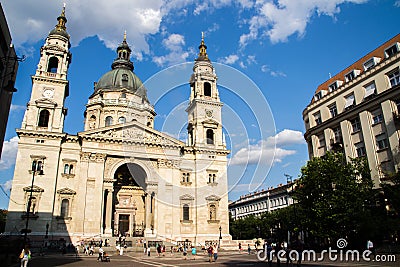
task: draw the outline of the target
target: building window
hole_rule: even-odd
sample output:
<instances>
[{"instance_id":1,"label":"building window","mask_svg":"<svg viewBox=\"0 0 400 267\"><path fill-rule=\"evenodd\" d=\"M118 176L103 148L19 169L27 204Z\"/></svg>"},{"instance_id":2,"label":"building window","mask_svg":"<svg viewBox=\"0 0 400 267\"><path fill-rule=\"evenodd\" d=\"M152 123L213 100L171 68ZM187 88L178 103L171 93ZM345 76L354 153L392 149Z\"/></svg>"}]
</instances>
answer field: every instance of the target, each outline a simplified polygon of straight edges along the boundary
<instances>
[{"instance_id":1,"label":"building window","mask_svg":"<svg viewBox=\"0 0 400 267\"><path fill-rule=\"evenodd\" d=\"M378 63L379 63L380 59L376 57L374 57L370 59L363 64L364 68L365 72L366 71L372 68Z\"/></svg>"},{"instance_id":2,"label":"building window","mask_svg":"<svg viewBox=\"0 0 400 267\"><path fill-rule=\"evenodd\" d=\"M329 85L329 91L331 92L336 90L337 88L338 90L338 86L337 82L335 82Z\"/></svg>"},{"instance_id":3,"label":"building window","mask_svg":"<svg viewBox=\"0 0 400 267\"><path fill-rule=\"evenodd\" d=\"M188 172L182 172L181 176L182 178L182 183L186 184L190 183L190 173Z\"/></svg>"},{"instance_id":4,"label":"building window","mask_svg":"<svg viewBox=\"0 0 400 267\"><path fill-rule=\"evenodd\" d=\"M375 137L376 138L376 142L378 150L380 150L385 149L389 147L388 141L385 134L381 134Z\"/></svg>"},{"instance_id":5,"label":"building window","mask_svg":"<svg viewBox=\"0 0 400 267\"><path fill-rule=\"evenodd\" d=\"M107 116L105 120L105 126L109 126L113 124L113 118L111 116Z\"/></svg>"},{"instance_id":6,"label":"building window","mask_svg":"<svg viewBox=\"0 0 400 267\"><path fill-rule=\"evenodd\" d=\"M216 174L214 173L209 173L208 176L208 183L216 183Z\"/></svg>"},{"instance_id":7,"label":"building window","mask_svg":"<svg viewBox=\"0 0 400 267\"><path fill-rule=\"evenodd\" d=\"M376 87L374 82L373 82L369 84L364 87L365 88L365 92L364 99L366 99L371 96L374 95L375 95L376 91Z\"/></svg>"},{"instance_id":8,"label":"building window","mask_svg":"<svg viewBox=\"0 0 400 267\"><path fill-rule=\"evenodd\" d=\"M183 219L184 221L188 221L190 219L189 216L189 206L188 204L184 204L183 207Z\"/></svg>"},{"instance_id":9,"label":"building window","mask_svg":"<svg viewBox=\"0 0 400 267\"><path fill-rule=\"evenodd\" d=\"M361 125L359 117L358 117L356 118L355 118L350 121L352 126L353 133L357 132L361 130Z\"/></svg>"},{"instance_id":10,"label":"building window","mask_svg":"<svg viewBox=\"0 0 400 267\"><path fill-rule=\"evenodd\" d=\"M366 156L366 151L365 147L363 143L357 143L356 145L355 143L356 149L357 158L358 157L362 157Z\"/></svg>"},{"instance_id":11,"label":"building window","mask_svg":"<svg viewBox=\"0 0 400 267\"><path fill-rule=\"evenodd\" d=\"M63 199L61 203L60 216L60 217L64 218L69 217L69 200L67 199Z\"/></svg>"},{"instance_id":12,"label":"building window","mask_svg":"<svg viewBox=\"0 0 400 267\"><path fill-rule=\"evenodd\" d=\"M391 87L393 87L399 84L400 84L400 74L398 69L388 74L389 82L390 80Z\"/></svg>"},{"instance_id":13,"label":"building window","mask_svg":"<svg viewBox=\"0 0 400 267\"><path fill-rule=\"evenodd\" d=\"M43 174L43 170L44 164L43 165L44 160L43 162L44 159L34 159L32 162L31 169L30 173L35 172L39 172L37 173L41 175Z\"/></svg>"},{"instance_id":14,"label":"building window","mask_svg":"<svg viewBox=\"0 0 400 267\"><path fill-rule=\"evenodd\" d=\"M336 104L332 104L334 105L329 106L329 111L331 115L332 118L336 117L338 114Z\"/></svg>"},{"instance_id":15,"label":"building window","mask_svg":"<svg viewBox=\"0 0 400 267\"><path fill-rule=\"evenodd\" d=\"M210 217L209 215L209 220L215 221L216 220L216 216L217 210L215 204L211 204L209 207Z\"/></svg>"},{"instance_id":16,"label":"building window","mask_svg":"<svg viewBox=\"0 0 400 267\"><path fill-rule=\"evenodd\" d=\"M383 120L383 115L380 113L377 113L373 114L373 124L377 124L382 122Z\"/></svg>"},{"instance_id":17,"label":"building window","mask_svg":"<svg viewBox=\"0 0 400 267\"><path fill-rule=\"evenodd\" d=\"M212 129L207 129L206 134L206 140L207 144L214 144L214 133Z\"/></svg>"},{"instance_id":18,"label":"building window","mask_svg":"<svg viewBox=\"0 0 400 267\"><path fill-rule=\"evenodd\" d=\"M204 95L210 97L211 97L211 84L207 82L205 82L204 85Z\"/></svg>"},{"instance_id":19,"label":"building window","mask_svg":"<svg viewBox=\"0 0 400 267\"><path fill-rule=\"evenodd\" d=\"M48 127L48 125L50 113L47 109L43 109L45 110L41 110L39 114L39 118L38 125L40 127Z\"/></svg>"},{"instance_id":20,"label":"building window","mask_svg":"<svg viewBox=\"0 0 400 267\"><path fill-rule=\"evenodd\" d=\"M345 110L347 110L354 106L355 99L354 94L352 94L348 96L345 99Z\"/></svg>"},{"instance_id":21,"label":"building window","mask_svg":"<svg viewBox=\"0 0 400 267\"><path fill-rule=\"evenodd\" d=\"M128 75L126 74L122 74L122 80L123 82L127 82L128 80Z\"/></svg>"},{"instance_id":22,"label":"building window","mask_svg":"<svg viewBox=\"0 0 400 267\"><path fill-rule=\"evenodd\" d=\"M348 82L356 78L356 73L354 70L345 75L345 79L347 83Z\"/></svg>"},{"instance_id":23,"label":"building window","mask_svg":"<svg viewBox=\"0 0 400 267\"><path fill-rule=\"evenodd\" d=\"M398 53L399 51L399 47L397 42L396 44L395 44L387 49L385 51L385 55L387 58L392 56Z\"/></svg>"},{"instance_id":24,"label":"building window","mask_svg":"<svg viewBox=\"0 0 400 267\"><path fill-rule=\"evenodd\" d=\"M333 129L334 135L334 142L337 143L343 142L342 141L342 135L340 126L337 127Z\"/></svg>"},{"instance_id":25,"label":"building window","mask_svg":"<svg viewBox=\"0 0 400 267\"><path fill-rule=\"evenodd\" d=\"M126 93L121 93L120 99L121 98L126 98Z\"/></svg>"},{"instance_id":26,"label":"building window","mask_svg":"<svg viewBox=\"0 0 400 267\"><path fill-rule=\"evenodd\" d=\"M65 164L64 167L64 174L73 174L74 166L71 164Z\"/></svg>"},{"instance_id":27,"label":"building window","mask_svg":"<svg viewBox=\"0 0 400 267\"><path fill-rule=\"evenodd\" d=\"M318 137L319 143L319 147L324 147L326 145L325 140L324 134L320 134Z\"/></svg>"},{"instance_id":28,"label":"building window","mask_svg":"<svg viewBox=\"0 0 400 267\"><path fill-rule=\"evenodd\" d=\"M92 115L89 120L89 129L94 129L96 126L96 116Z\"/></svg>"},{"instance_id":29,"label":"building window","mask_svg":"<svg viewBox=\"0 0 400 267\"><path fill-rule=\"evenodd\" d=\"M318 125L322 123L321 115L319 111L318 113L316 113L313 115L315 120L316 125Z\"/></svg>"},{"instance_id":30,"label":"building window","mask_svg":"<svg viewBox=\"0 0 400 267\"><path fill-rule=\"evenodd\" d=\"M58 65L58 61L57 57L52 57L49 59L47 72L56 73L57 73Z\"/></svg>"},{"instance_id":31,"label":"building window","mask_svg":"<svg viewBox=\"0 0 400 267\"><path fill-rule=\"evenodd\" d=\"M316 93L314 98L315 100L316 101L322 98L323 96L322 91L318 91L320 92Z\"/></svg>"},{"instance_id":32,"label":"building window","mask_svg":"<svg viewBox=\"0 0 400 267\"><path fill-rule=\"evenodd\" d=\"M126 118L124 117L119 117L118 121L121 125L122 124L126 123Z\"/></svg>"}]
</instances>

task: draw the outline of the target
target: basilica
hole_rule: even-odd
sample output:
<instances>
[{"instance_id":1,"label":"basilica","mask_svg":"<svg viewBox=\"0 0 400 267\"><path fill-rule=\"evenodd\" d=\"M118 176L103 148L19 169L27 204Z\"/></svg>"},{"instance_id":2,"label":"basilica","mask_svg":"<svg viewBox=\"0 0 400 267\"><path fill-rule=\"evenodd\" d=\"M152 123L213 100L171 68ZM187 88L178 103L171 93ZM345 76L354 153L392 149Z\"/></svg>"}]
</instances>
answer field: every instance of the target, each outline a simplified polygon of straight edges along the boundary
<instances>
[{"instance_id":1,"label":"basilica","mask_svg":"<svg viewBox=\"0 0 400 267\"><path fill-rule=\"evenodd\" d=\"M65 6L59 16L57 25L49 33L40 51L40 59L32 79L31 95L21 127L17 131L19 142L8 213L6 232L11 233L27 232L30 240L53 239L68 240L72 243L85 239L99 238L114 239L121 236L128 238L140 237L145 239L178 242L186 241L196 245L221 239L229 240L227 157L229 153L223 139L221 110L223 105L219 96L216 73L207 53L203 37L187 88L191 93L186 111L188 116L187 127L188 141L179 140L153 128L156 112L147 97L147 90L139 77L135 74L130 49L125 36L116 51L116 57L111 65L111 69L98 80L87 102L84 117L83 131L73 134L64 133L64 121L68 111L65 102L70 93L68 71L71 63L70 36L66 30ZM70 97L79 97L74 90Z\"/></svg>"}]
</instances>

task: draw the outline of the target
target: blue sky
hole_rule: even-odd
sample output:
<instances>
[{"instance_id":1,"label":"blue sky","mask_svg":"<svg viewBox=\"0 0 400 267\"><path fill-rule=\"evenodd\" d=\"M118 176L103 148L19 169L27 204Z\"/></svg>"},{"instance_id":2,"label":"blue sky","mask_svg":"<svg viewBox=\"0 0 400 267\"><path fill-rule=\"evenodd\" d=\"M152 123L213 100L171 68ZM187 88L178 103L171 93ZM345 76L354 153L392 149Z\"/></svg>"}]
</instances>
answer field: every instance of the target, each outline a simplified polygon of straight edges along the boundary
<instances>
[{"instance_id":1,"label":"blue sky","mask_svg":"<svg viewBox=\"0 0 400 267\"><path fill-rule=\"evenodd\" d=\"M115 55L115 48L122 40L124 31L127 30L127 40L133 50L132 60L135 65L135 72L148 86L149 99L155 106L157 114L155 128L181 139L185 138L186 102L189 97L189 86L184 84L189 80L190 69L197 54L202 32L204 32L208 55L216 67L219 79L221 100L225 103L223 111L223 120L228 146L231 150L228 174L230 186L229 198L233 200L257 188L265 188L286 182L285 173L297 177L308 158L307 147L302 137L304 130L302 111L310 101L317 86L392 37L399 33L400 1L378 0L274 0L238 0L174 0L170 1L156 0L114 0L66 0L67 30L71 36L72 63L69 69L70 95L65 102L69 112L65 122L65 131L72 134L83 130L83 113L88 98L93 91L93 83L109 70ZM34 74L39 58L39 50L61 11L63 1L44 1L7 0L2 2L18 56L26 55L27 59L20 64L16 85L18 92L14 94L0 166L0 183L8 194L12 180L17 144L15 129L20 127L27 102L30 98L31 84L30 75ZM151 81L164 75L167 68L178 69L175 65L185 63L178 82L167 86ZM7 208L9 200L5 193L0 192L0 208Z\"/></svg>"}]
</instances>

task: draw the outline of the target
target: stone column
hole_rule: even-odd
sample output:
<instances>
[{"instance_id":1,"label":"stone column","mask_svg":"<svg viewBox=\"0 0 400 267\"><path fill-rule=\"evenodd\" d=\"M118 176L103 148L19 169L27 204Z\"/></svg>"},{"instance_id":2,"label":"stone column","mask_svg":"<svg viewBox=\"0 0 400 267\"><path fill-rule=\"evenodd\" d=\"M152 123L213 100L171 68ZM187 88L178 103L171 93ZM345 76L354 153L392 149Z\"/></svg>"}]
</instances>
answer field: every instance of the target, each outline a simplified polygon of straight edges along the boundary
<instances>
[{"instance_id":1,"label":"stone column","mask_svg":"<svg viewBox=\"0 0 400 267\"><path fill-rule=\"evenodd\" d=\"M106 211L106 219L105 234L110 235L112 235L112 224L111 226L112 220L112 198L113 190L111 189L106 189L108 190L107 194Z\"/></svg>"},{"instance_id":2,"label":"stone column","mask_svg":"<svg viewBox=\"0 0 400 267\"><path fill-rule=\"evenodd\" d=\"M145 197L145 236L150 236L152 235L151 226L151 195L148 191Z\"/></svg>"}]
</instances>

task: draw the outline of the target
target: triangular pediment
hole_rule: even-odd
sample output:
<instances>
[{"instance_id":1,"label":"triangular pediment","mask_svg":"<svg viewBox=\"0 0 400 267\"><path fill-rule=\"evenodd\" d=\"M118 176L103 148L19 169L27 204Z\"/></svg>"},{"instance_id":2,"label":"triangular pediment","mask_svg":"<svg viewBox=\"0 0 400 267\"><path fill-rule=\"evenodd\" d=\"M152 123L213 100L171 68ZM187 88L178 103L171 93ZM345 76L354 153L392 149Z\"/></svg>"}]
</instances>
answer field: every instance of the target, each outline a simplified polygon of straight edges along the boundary
<instances>
[{"instance_id":1,"label":"triangular pediment","mask_svg":"<svg viewBox=\"0 0 400 267\"><path fill-rule=\"evenodd\" d=\"M34 185L33 184L32 192L44 192L44 189L38 186ZM24 187L23 190L27 192L30 192L31 190L31 186L26 186L28 187Z\"/></svg>"},{"instance_id":2,"label":"triangular pediment","mask_svg":"<svg viewBox=\"0 0 400 267\"><path fill-rule=\"evenodd\" d=\"M220 199L221 198L215 195L209 195L211 196L207 196L205 199L208 201L219 201Z\"/></svg>"},{"instance_id":3,"label":"triangular pediment","mask_svg":"<svg viewBox=\"0 0 400 267\"><path fill-rule=\"evenodd\" d=\"M194 197L188 194L187 194L180 196L180 200L194 200Z\"/></svg>"},{"instance_id":4,"label":"triangular pediment","mask_svg":"<svg viewBox=\"0 0 400 267\"><path fill-rule=\"evenodd\" d=\"M40 98L42 99L38 99L34 102L38 105L41 106L56 107L57 106L57 102L54 101L48 98Z\"/></svg>"},{"instance_id":5,"label":"triangular pediment","mask_svg":"<svg viewBox=\"0 0 400 267\"><path fill-rule=\"evenodd\" d=\"M70 195L74 195L77 193L73 190L68 188L64 188L57 190L58 195L59 194Z\"/></svg>"},{"instance_id":6,"label":"triangular pediment","mask_svg":"<svg viewBox=\"0 0 400 267\"><path fill-rule=\"evenodd\" d=\"M114 141L132 142L136 142L148 144L168 145L181 146L185 146L184 142L183 142L163 133L146 126L136 121L132 121L124 124L119 124L101 128L91 130L78 133L78 135L84 138L97 139L111 139Z\"/></svg>"}]
</instances>

